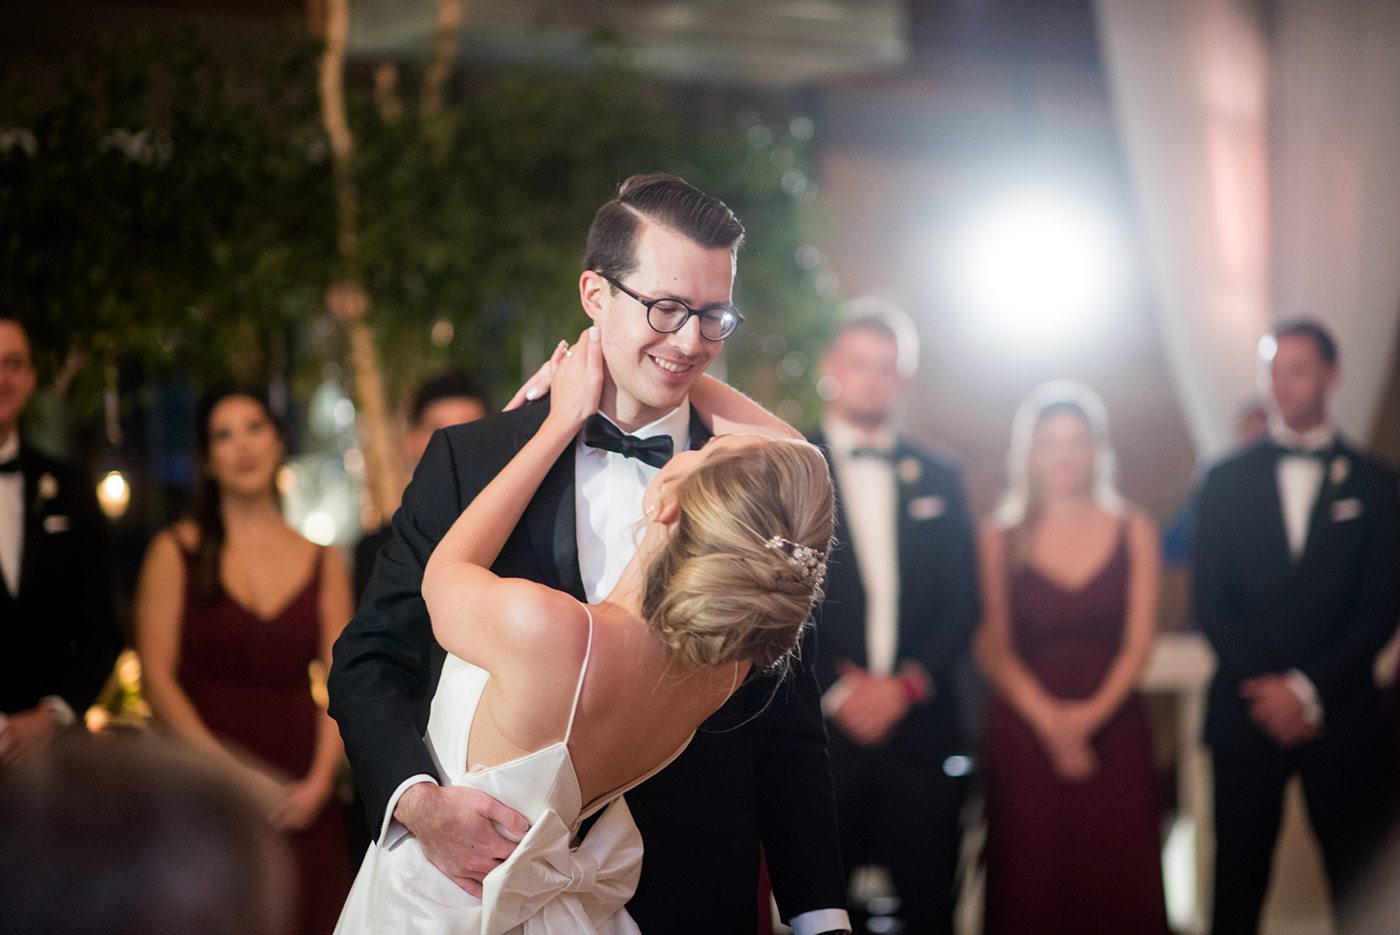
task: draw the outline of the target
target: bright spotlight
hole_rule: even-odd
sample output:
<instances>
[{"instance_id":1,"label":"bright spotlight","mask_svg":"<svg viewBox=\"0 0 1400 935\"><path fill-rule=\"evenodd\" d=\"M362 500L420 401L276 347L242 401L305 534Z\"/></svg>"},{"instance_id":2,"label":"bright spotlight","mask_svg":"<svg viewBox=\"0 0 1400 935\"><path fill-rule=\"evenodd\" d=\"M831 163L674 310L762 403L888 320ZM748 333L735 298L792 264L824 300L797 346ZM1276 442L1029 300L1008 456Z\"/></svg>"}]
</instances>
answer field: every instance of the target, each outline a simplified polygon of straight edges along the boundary
<instances>
[{"instance_id":1,"label":"bright spotlight","mask_svg":"<svg viewBox=\"0 0 1400 935\"><path fill-rule=\"evenodd\" d=\"M107 518L115 521L121 518L127 510L130 502L131 493L129 485L121 471L113 470L107 473L99 483L97 489L97 497L100 508Z\"/></svg>"},{"instance_id":2,"label":"bright spotlight","mask_svg":"<svg viewBox=\"0 0 1400 935\"><path fill-rule=\"evenodd\" d=\"M316 543L324 546L332 544L335 540L338 530L334 519L327 513L319 509L310 513L304 521L302 532L307 538Z\"/></svg>"},{"instance_id":3,"label":"bright spotlight","mask_svg":"<svg viewBox=\"0 0 1400 935\"><path fill-rule=\"evenodd\" d=\"M961 302L988 328L998 335L1037 342L1081 333L1114 302L1120 300L1123 280L1122 255L1106 222L1092 212L1063 199L1031 196L1009 200L985 214L969 231L959 263L962 277Z\"/></svg>"}]
</instances>

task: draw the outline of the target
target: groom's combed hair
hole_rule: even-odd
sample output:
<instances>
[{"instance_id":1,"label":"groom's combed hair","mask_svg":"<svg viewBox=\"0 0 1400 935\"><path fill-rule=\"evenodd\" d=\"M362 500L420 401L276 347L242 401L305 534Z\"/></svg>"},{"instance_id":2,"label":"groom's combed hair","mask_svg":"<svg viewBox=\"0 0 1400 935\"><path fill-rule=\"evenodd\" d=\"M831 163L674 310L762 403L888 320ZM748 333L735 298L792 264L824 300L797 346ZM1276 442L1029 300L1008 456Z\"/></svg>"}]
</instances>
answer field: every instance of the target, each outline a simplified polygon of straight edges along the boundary
<instances>
[{"instance_id":1,"label":"groom's combed hair","mask_svg":"<svg viewBox=\"0 0 1400 935\"><path fill-rule=\"evenodd\" d=\"M597 210L589 230L583 267L615 278L625 277L637 268L636 247L643 220L677 232L704 248L727 248L735 255L743 241L745 230L733 211L723 202L702 192L678 176L662 173L632 175L622 183L615 196Z\"/></svg>"},{"instance_id":2,"label":"groom's combed hair","mask_svg":"<svg viewBox=\"0 0 1400 935\"><path fill-rule=\"evenodd\" d=\"M806 442L772 439L761 444L713 453L677 485L676 495L680 513L676 529L646 571L641 612L653 629L681 658L696 665L715 666L739 659L763 670L781 664L796 648L802 627L821 595L821 576L794 567L785 551L764 545L774 536L827 553L834 527L834 495L827 463L818 449Z\"/></svg>"}]
</instances>

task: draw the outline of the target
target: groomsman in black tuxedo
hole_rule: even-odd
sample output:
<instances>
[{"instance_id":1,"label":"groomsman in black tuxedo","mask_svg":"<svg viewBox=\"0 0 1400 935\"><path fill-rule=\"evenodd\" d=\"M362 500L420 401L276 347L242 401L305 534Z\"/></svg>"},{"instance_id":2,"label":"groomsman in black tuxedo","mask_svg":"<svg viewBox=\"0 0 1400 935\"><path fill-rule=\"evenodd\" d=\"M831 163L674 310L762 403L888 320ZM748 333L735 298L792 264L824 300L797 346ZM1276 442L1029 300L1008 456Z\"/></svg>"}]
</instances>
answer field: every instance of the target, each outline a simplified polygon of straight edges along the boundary
<instances>
[{"instance_id":1,"label":"groomsman in black tuxedo","mask_svg":"<svg viewBox=\"0 0 1400 935\"><path fill-rule=\"evenodd\" d=\"M631 537L646 483L673 451L701 445L709 437L690 409L687 394L740 320L731 304L735 257L744 229L726 206L672 175L630 177L593 218L579 284L582 306L599 330L607 372L598 416L550 472L492 568L499 575L529 578L591 601L606 594L635 550ZM629 909L642 931L660 933L744 933L756 929L759 843L764 848L779 907L798 935L847 930L829 765L816 682L801 666L784 684L755 677L700 729L690 746L674 763L626 797L646 846L641 881ZM434 642L420 591L423 566L437 541L464 507L510 459L545 419L544 402L436 433L423 455L354 619L336 645L329 686L331 706L380 841L414 833L431 861L469 892L480 894L480 880L514 847L494 826L518 835L526 829L523 817L474 789L442 787L422 737L444 653Z\"/></svg>"},{"instance_id":2,"label":"groomsman in black tuxedo","mask_svg":"<svg viewBox=\"0 0 1400 935\"><path fill-rule=\"evenodd\" d=\"M43 455L20 439L19 420L37 382L27 333L19 320L0 315L0 771L43 748L62 730L76 724L105 683L121 644L112 606L103 521L97 507L94 485L70 466Z\"/></svg>"},{"instance_id":3,"label":"groomsman in black tuxedo","mask_svg":"<svg viewBox=\"0 0 1400 935\"><path fill-rule=\"evenodd\" d=\"M829 725L843 859L848 870L867 863L887 867L898 893L908 933L951 933L968 761L956 677L979 614L975 544L959 470L896 433L893 422L896 400L918 357L911 325L891 311L850 318L840 325L822 368L828 401L820 432L811 439L829 455L838 494L837 543L830 559L825 600L816 618L819 643L817 672Z\"/></svg>"},{"instance_id":4,"label":"groomsman in black tuxedo","mask_svg":"<svg viewBox=\"0 0 1400 935\"><path fill-rule=\"evenodd\" d=\"M1281 323L1260 345L1271 394L1271 438L1229 456L1211 470L1198 497L1198 529L1194 559L1196 615L1219 659L1209 697L1205 733L1214 764L1216 853L1214 925L1215 934L1256 933L1279 827L1285 782L1299 773L1335 901L1344 902L1382 826L1383 744L1381 700L1373 675L1374 660L1400 619L1400 498L1396 474L1341 440L1327 419L1327 402L1338 381L1338 355L1333 337L1315 321Z\"/></svg>"}]
</instances>

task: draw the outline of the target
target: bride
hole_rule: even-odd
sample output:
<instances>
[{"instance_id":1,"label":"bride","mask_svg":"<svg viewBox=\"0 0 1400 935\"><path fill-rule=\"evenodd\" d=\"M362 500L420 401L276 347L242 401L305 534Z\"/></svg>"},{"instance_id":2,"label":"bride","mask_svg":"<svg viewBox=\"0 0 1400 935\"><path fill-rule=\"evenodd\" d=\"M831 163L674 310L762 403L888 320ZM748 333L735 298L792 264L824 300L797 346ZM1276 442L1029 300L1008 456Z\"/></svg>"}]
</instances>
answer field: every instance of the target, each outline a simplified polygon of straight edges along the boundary
<instances>
[{"instance_id":1,"label":"bride","mask_svg":"<svg viewBox=\"0 0 1400 935\"><path fill-rule=\"evenodd\" d=\"M434 550L424 573L423 592L437 640L449 652L432 705L426 741L447 783L479 788L528 817L532 823L512 855L485 877L481 899L468 894L427 860L412 835L385 847L371 844L336 932L636 933L625 907L641 873L642 843L622 795L679 756L698 726L719 708L750 672L781 666L793 650L821 587L833 518L833 494L825 459L790 428L738 393L707 376L695 384L690 401L717 435L701 450L677 453L646 488L636 553L609 596L591 607L543 584L495 576L490 568L545 476L597 408L604 373L600 346L591 328L569 352L555 356L550 412L538 432L465 510Z\"/></svg>"}]
</instances>

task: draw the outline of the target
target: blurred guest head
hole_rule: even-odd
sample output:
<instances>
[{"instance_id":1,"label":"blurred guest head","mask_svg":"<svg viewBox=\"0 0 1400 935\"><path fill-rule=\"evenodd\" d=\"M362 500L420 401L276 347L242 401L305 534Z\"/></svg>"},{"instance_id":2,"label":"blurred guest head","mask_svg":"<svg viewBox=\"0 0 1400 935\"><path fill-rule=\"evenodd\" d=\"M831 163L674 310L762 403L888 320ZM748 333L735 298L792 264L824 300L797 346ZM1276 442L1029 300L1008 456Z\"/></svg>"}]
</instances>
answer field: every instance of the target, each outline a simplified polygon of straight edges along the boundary
<instances>
[{"instance_id":1,"label":"blurred guest head","mask_svg":"<svg viewBox=\"0 0 1400 935\"><path fill-rule=\"evenodd\" d=\"M891 420L902 391L917 370L918 338L912 324L899 308L876 299L866 298L852 302L846 318L838 324L830 346L823 360L820 389L829 413L862 429L873 430L885 425Z\"/></svg>"},{"instance_id":2,"label":"blurred guest head","mask_svg":"<svg viewBox=\"0 0 1400 935\"><path fill-rule=\"evenodd\" d=\"M1258 399L1250 399L1241 405L1237 412L1236 425L1236 441L1241 445L1248 445L1263 439L1268 433L1268 409L1265 403Z\"/></svg>"},{"instance_id":3,"label":"blurred guest head","mask_svg":"<svg viewBox=\"0 0 1400 935\"><path fill-rule=\"evenodd\" d=\"M221 935L274 935L287 931L292 866L266 816L238 785L202 761L149 737L81 737L66 738L19 770L0 775L0 827L5 828L5 847L0 850L0 931L45 935L158 935L181 932Z\"/></svg>"},{"instance_id":4,"label":"blurred guest head","mask_svg":"<svg viewBox=\"0 0 1400 935\"><path fill-rule=\"evenodd\" d=\"M200 594L206 601L216 600L221 593L219 566L225 535L223 510L232 504L268 504L281 509L276 476L288 455L284 433L263 392L250 387L224 386L207 391L196 406L195 437L199 476L194 507L199 532L198 561Z\"/></svg>"},{"instance_id":5,"label":"blurred guest head","mask_svg":"<svg viewBox=\"0 0 1400 935\"><path fill-rule=\"evenodd\" d=\"M1102 401L1087 387L1071 381L1055 381L1039 386L1028 395L1015 413L1007 459L1008 487L999 508L1000 519L1008 526L1034 525L1045 499L1088 496L1106 507L1115 507L1121 500L1115 486L1115 457L1108 439L1108 416Z\"/></svg>"},{"instance_id":6,"label":"blurred guest head","mask_svg":"<svg viewBox=\"0 0 1400 935\"><path fill-rule=\"evenodd\" d=\"M461 371L449 370L437 374L424 381L414 395L409 414L409 429L404 439L405 463L410 466L416 465L434 432L448 426L475 421L485 416L489 408L488 396L479 383Z\"/></svg>"},{"instance_id":7,"label":"blurred guest head","mask_svg":"<svg viewBox=\"0 0 1400 935\"><path fill-rule=\"evenodd\" d=\"M580 284L581 306L597 327L607 371L599 407L629 431L656 420L682 404L694 382L713 361L740 318L731 304L735 257L744 235L744 228L726 204L703 193L674 175L658 174L635 175L623 182L615 196L597 210L589 232Z\"/></svg>"},{"instance_id":8,"label":"blurred guest head","mask_svg":"<svg viewBox=\"0 0 1400 935\"><path fill-rule=\"evenodd\" d=\"M0 314L0 443L6 442L18 426L19 419L36 386L36 376L27 331L18 319Z\"/></svg>"},{"instance_id":9,"label":"blurred guest head","mask_svg":"<svg viewBox=\"0 0 1400 935\"><path fill-rule=\"evenodd\" d=\"M1305 432L1327 422L1327 400L1338 384L1339 360L1336 341L1323 325L1313 320L1300 319L1280 323L1260 343L1261 362L1267 368L1263 373L1274 416L1292 431Z\"/></svg>"}]
</instances>

